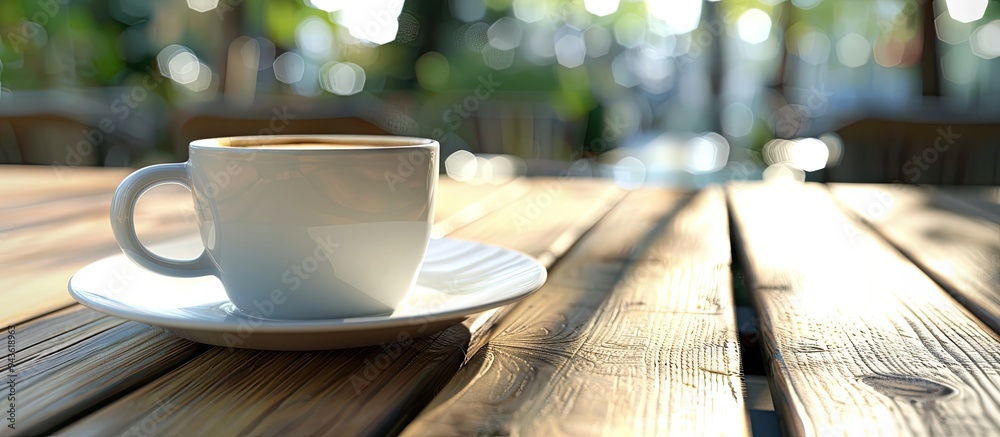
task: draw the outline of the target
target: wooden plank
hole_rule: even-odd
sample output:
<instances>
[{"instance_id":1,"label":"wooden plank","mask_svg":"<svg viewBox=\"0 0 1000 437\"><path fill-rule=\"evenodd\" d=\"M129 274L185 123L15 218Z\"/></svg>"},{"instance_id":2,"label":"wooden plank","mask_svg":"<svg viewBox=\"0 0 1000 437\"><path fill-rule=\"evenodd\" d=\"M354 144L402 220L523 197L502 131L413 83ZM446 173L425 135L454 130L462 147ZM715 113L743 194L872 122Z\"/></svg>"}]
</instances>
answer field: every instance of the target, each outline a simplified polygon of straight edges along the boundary
<instances>
[{"instance_id":1,"label":"wooden plank","mask_svg":"<svg viewBox=\"0 0 1000 437\"><path fill-rule=\"evenodd\" d=\"M4 290L3 304L0 308L0 325L16 324L35 316L72 304L72 299L65 290L70 277L82 267L102 257L120 253L111 231L109 218L111 190L104 194L41 203L28 207L0 210L0 268L4 272L0 277L0 290ZM154 244L196 232L193 216L193 205L188 191L178 186L160 188L147 194L141 202L142 208L137 211L137 230L146 243ZM113 172L101 173L108 178L118 178L120 174ZM86 170L78 170L72 174L87 174Z\"/></svg>"},{"instance_id":2,"label":"wooden plank","mask_svg":"<svg viewBox=\"0 0 1000 437\"><path fill-rule=\"evenodd\" d=\"M67 173L64 180L87 188L86 193L71 197L55 197L64 187L61 183L50 191L35 193L31 205L16 207L0 207L0 268L4 273L0 278L0 290L6 290L0 310L0 325L16 324L31 317L71 305L73 301L64 289L69 278L82 267L100 258L120 253L111 231L109 215L112 192L127 172L80 168ZM162 243L186 235L198 235L190 191L175 184L151 189L140 201L136 214L137 232L146 244ZM451 230L473 221L526 192L525 184L491 185L474 186L443 178L439 190L440 199L436 213L439 227ZM45 181L52 171L21 167L10 167L6 169L16 175L28 175L28 181ZM17 180L8 174L3 179Z\"/></svg>"},{"instance_id":3,"label":"wooden plank","mask_svg":"<svg viewBox=\"0 0 1000 437\"><path fill-rule=\"evenodd\" d=\"M439 197L436 215L442 218L436 222L432 231L432 238L439 238L475 221L483 216L500 208L531 192L532 184L523 178L515 179L499 187L488 185L474 185L458 182L446 178L442 179L441 196L446 196L445 200Z\"/></svg>"},{"instance_id":4,"label":"wooden plank","mask_svg":"<svg viewBox=\"0 0 1000 437\"><path fill-rule=\"evenodd\" d=\"M838 201L858 218L868 223L976 315L996 331L1000 332L1000 214L995 214L989 207L1000 208L992 199L997 189L975 189L953 190L954 196L942 190L921 188L907 185L838 185L830 187ZM984 202L969 203L977 194Z\"/></svg>"},{"instance_id":5,"label":"wooden plank","mask_svg":"<svg viewBox=\"0 0 1000 437\"><path fill-rule=\"evenodd\" d=\"M595 245L600 246L585 249L594 255L596 260L602 261L640 259L659 259L668 258L676 254L671 251L671 242L653 238L666 231L665 226L672 220L685 220L684 217L674 217L687 202L691 201L692 193L675 190L649 188L631 191L626 199L628 200L614 209L601 223L609 228L615 230L614 238L581 240L580 245Z\"/></svg>"},{"instance_id":6,"label":"wooden plank","mask_svg":"<svg viewBox=\"0 0 1000 437\"><path fill-rule=\"evenodd\" d=\"M494 241L498 244L516 249L534 256L545 265L551 265L554 260L566 252L571 245L618 201L623 197L624 193L613 184L604 180L561 178L532 178L534 188L532 192L494 213L497 220L488 222L475 222L474 226L460 228L457 232L460 238L482 241Z\"/></svg>"},{"instance_id":7,"label":"wooden plank","mask_svg":"<svg viewBox=\"0 0 1000 437\"><path fill-rule=\"evenodd\" d=\"M727 216L724 195L718 188L704 191L665 225L662 221L677 203L677 195L659 190L644 190L629 196L562 259L552 273L551 282L534 295L516 305L494 330L496 334L476 353L426 409L404 430L403 435L747 435L748 427L744 406L735 318L732 305ZM597 265L599 270L625 271L622 281L607 273L581 282L579 271ZM621 232L629 216L639 217L635 231ZM668 247L695 247L695 255L664 250ZM642 220L658 216L661 221ZM614 269L603 268L613 262Z\"/></svg>"},{"instance_id":8,"label":"wooden plank","mask_svg":"<svg viewBox=\"0 0 1000 437\"><path fill-rule=\"evenodd\" d=\"M664 259L664 254L660 249L671 243L655 237L664 231L667 223L680 208L690 200L690 193L673 190L655 189L641 189L630 192L626 198L601 220L598 227L591 231L592 235L577 242L573 250L578 254L587 254L578 262L561 261L557 271L549 275L546 285L581 288L590 286L610 288L619 279L628 261L639 259Z\"/></svg>"},{"instance_id":9,"label":"wooden plank","mask_svg":"<svg viewBox=\"0 0 1000 437\"><path fill-rule=\"evenodd\" d=\"M135 430L146 431L150 436L162 433L223 436L262 435L383 435L393 432L398 417L405 416L410 405L422 403L461 363L462 343L468 341L468 331L457 325L438 335L413 341L377 347L328 351L285 353L231 349L216 347L167 375L59 432L65 435L120 435Z\"/></svg>"},{"instance_id":10,"label":"wooden plank","mask_svg":"<svg viewBox=\"0 0 1000 437\"><path fill-rule=\"evenodd\" d=\"M42 202L60 199L66 199L79 196L113 191L124 177L134 169L111 168L30 166L0 165L0 209L30 206Z\"/></svg>"},{"instance_id":11,"label":"wooden plank","mask_svg":"<svg viewBox=\"0 0 1000 437\"><path fill-rule=\"evenodd\" d=\"M68 309L25 323L16 323L18 351L15 368L19 375L17 382L19 391L17 431L37 434L51 431L67 420L117 397L175 368L209 347L173 337L149 326L104 315L74 304ZM53 290L45 280L34 280L72 268L53 246L47 254L44 250L37 257L52 257L51 263L20 271L23 282L12 282L16 287L7 289L4 298L6 311L16 304L21 304L27 317L33 317L53 303L37 297L57 294L65 295L65 278L59 278L58 288ZM156 231L183 219L174 216L177 202L190 200L188 192L181 188L152 195L149 208L140 208L138 220L155 236ZM481 201L494 199L494 191L500 187L481 187L479 200L468 194L452 196L451 190L463 191L455 182L447 181L441 185L441 192L448 200L441 201L444 211L456 211L467 220L475 220L477 213L488 209L476 205ZM69 217L80 216L77 221L56 220L53 226L73 227L82 236L99 225L89 222L90 215L101 216L100 226L108 224L106 203L91 214L82 213L89 206L84 202L53 202L69 209ZM96 259L98 247L115 244L109 235L108 240L95 244L92 240L78 241L72 250L80 253L79 262L88 263ZM472 213L467 213L455 202L471 202ZM42 219L51 211L35 208L40 213L34 216ZM14 258L22 269L33 264ZM37 235L38 244L50 241ZM451 217L438 215L443 222Z\"/></svg>"},{"instance_id":12,"label":"wooden plank","mask_svg":"<svg viewBox=\"0 0 1000 437\"><path fill-rule=\"evenodd\" d=\"M442 175L439 179L439 189L436 197L437 201L435 214L438 219L436 224L440 224L442 219L446 219L451 217L484 199L506 190L511 182L516 182L515 187L526 191L531 184L516 179L503 184L485 184L475 185L454 180Z\"/></svg>"},{"instance_id":13,"label":"wooden plank","mask_svg":"<svg viewBox=\"0 0 1000 437\"><path fill-rule=\"evenodd\" d=\"M88 408L92 408L107 399L162 374L164 369L175 367L200 353L206 347L168 335L157 328L108 316L78 305L17 326L15 334L17 349L13 374L4 372L5 380L12 377L16 382L16 395L14 401L17 416L14 430L4 426L0 435L38 435L46 433Z\"/></svg>"},{"instance_id":14,"label":"wooden plank","mask_svg":"<svg viewBox=\"0 0 1000 437\"><path fill-rule=\"evenodd\" d=\"M500 245L513 248L532 255L544 265L549 268L596 223L621 201L625 193L615 185L605 181L598 180L554 178L533 178L536 189L516 202L509 204L492 215L493 220L481 220L460 229L455 235L460 238L482 241L495 241ZM480 313L469 318L463 323L470 328L471 338L466 354L471 357L481 347L493 332L498 321L502 319L513 306L509 305Z\"/></svg>"},{"instance_id":15,"label":"wooden plank","mask_svg":"<svg viewBox=\"0 0 1000 437\"><path fill-rule=\"evenodd\" d=\"M462 362L473 338L473 329L487 329L481 324L473 328L464 323L432 336L395 344L336 351L299 353L291 352L268 352L215 348L146 386L87 416L60 432L69 435L98 435L119 434L137 429L169 430L170 434L247 435L317 435L390 434L398 431L454 373ZM548 254L553 258L561 254L557 245L565 239L575 240L605 213L622 195L607 182L562 183L566 191L528 223L516 230L510 214L534 203L548 181L539 181L528 195L454 232L449 236L475 239L514 248L535 256ZM414 338L420 335L419 326L407 334ZM496 227L508 231L491 234ZM491 240L484 235L497 235Z\"/></svg>"},{"instance_id":16,"label":"wooden plank","mask_svg":"<svg viewBox=\"0 0 1000 437\"><path fill-rule=\"evenodd\" d=\"M744 261L775 388L774 401L789 435L983 435L1000 433L1000 338L944 292L923 272L868 229L847 217L824 188L814 184L748 184L732 186L730 198L738 253Z\"/></svg>"},{"instance_id":17,"label":"wooden plank","mask_svg":"<svg viewBox=\"0 0 1000 437\"><path fill-rule=\"evenodd\" d=\"M922 189L935 191L940 190L947 194L936 198L940 202L947 205L947 209L963 214L981 218L995 222L1000 221L1000 187L945 187L921 186Z\"/></svg>"}]
</instances>

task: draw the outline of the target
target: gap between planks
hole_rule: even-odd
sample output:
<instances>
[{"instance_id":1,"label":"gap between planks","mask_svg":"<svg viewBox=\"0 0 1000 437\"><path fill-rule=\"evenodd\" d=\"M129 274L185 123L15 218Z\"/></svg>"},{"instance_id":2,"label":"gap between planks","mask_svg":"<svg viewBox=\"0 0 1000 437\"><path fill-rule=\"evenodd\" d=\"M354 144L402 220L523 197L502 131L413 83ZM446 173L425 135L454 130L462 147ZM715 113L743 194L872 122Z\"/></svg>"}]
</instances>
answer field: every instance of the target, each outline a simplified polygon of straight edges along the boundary
<instances>
[{"instance_id":1,"label":"gap between planks","mask_svg":"<svg viewBox=\"0 0 1000 437\"><path fill-rule=\"evenodd\" d=\"M759 184L731 184L729 194L737 252L744 262L775 387L774 402L790 435L983 435L1000 433L1000 337L952 299L917 267L869 229L843 214L827 190L817 185L775 185Z\"/></svg>"},{"instance_id":2,"label":"gap between planks","mask_svg":"<svg viewBox=\"0 0 1000 437\"><path fill-rule=\"evenodd\" d=\"M146 385L60 431L67 434L105 434L126 432L154 416L158 428L177 433L194 432L224 435L287 433L310 434L382 434L395 432L412 417L447 380L461 364L472 336L467 322L430 337L417 340L410 345L393 345L324 352L268 352L214 348ZM536 204L547 180L534 180L531 192L473 222L460 227L452 236L508 246L535 256L550 254L555 257L562 256L555 244L569 234L581 234L603 215L622 197L621 191L606 181L558 181L565 191L531 220L523 224L515 218ZM374 368L368 363L381 363Z\"/></svg>"},{"instance_id":3,"label":"gap between planks","mask_svg":"<svg viewBox=\"0 0 1000 437\"><path fill-rule=\"evenodd\" d=\"M537 294L517 304L493 327L495 332L424 411L404 431L403 436L434 435L747 435L748 427L744 404L736 326L732 303L728 219L723 191L715 187L700 194L688 204L657 190L635 191L591 230L554 269L547 284ZM671 212L678 204L685 206L675 217Z\"/></svg>"},{"instance_id":4,"label":"gap between planks","mask_svg":"<svg viewBox=\"0 0 1000 437\"><path fill-rule=\"evenodd\" d=\"M75 303L54 310L50 302L45 305L37 305L25 311L32 318L14 325L18 332L19 352L15 367L21 370L18 432L26 430L31 434L48 432L64 422L162 374L205 351L208 347L168 335L157 328L104 315ZM446 214L460 216L467 223L500 207L523 193L523 180L512 190L505 187L484 187L477 190L460 190L450 181L442 188L442 194L455 200L444 200ZM476 213L466 213L461 205L451 206L456 202L470 202ZM21 291L38 290L35 283L20 283ZM47 276L41 271L25 273L37 276ZM64 284L59 284L60 294L66 294ZM28 397L29 393L42 393L42 396Z\"/></svg>"},{"instance_id":5,"label":"gap between planks","mask_svg":"<svg viewBox=\"0 0 1000 437\"><path fill-rule=\"evenodd\" d=\"M837 184L830 187L839 204L855 218L867 224L916 264L961 303L995 331L1000 332L1000 215L970 203L969 197L978 198L988 204L997 201L992 197L994 190L965 188L951 192L964 195L964 200L941 189L920 188L913 186L853 185Z\"/></svg>"}]
</instances>

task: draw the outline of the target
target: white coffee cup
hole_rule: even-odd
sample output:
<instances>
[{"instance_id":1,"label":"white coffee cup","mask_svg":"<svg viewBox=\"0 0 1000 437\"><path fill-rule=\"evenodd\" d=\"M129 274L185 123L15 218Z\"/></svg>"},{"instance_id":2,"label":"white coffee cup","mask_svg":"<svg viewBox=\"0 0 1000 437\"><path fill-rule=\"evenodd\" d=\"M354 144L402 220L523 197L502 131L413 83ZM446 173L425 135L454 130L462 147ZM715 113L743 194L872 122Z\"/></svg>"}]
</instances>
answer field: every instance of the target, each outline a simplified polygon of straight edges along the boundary
<instances>
[{"instance_id":1,"label":"white coffee cup","mask_svg":"<svg viewBox=\"0 0 1000 437\"><path fill-rule=\"evenodd\" d=\"M182 277L218 275L232 303L243 312L256 317L283 319L307 319L357 317L391 313L413 284L427 248L433 217L439 165L439 144L434 140L389 136L288 136L210 138L191 142L189 162L148 166L131 174L118 187L111 206L111 222L116 239L126 255L137 264L161 274ZM205 252L193 260L168 259L151 252L138 241L133 220L135 204L144 191L163 183L177 183L191 188Z\"/></svg>"}]
</instances>

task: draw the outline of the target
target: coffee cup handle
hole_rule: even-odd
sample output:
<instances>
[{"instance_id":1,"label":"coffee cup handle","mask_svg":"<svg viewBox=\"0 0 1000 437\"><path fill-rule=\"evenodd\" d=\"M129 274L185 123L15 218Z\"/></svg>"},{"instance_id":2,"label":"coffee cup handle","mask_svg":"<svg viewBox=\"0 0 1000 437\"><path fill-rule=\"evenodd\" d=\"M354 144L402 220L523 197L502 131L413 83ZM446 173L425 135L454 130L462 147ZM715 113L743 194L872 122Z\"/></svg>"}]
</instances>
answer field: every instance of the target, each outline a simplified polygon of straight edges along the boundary
<instances>
[{"instance_id":1,"label":"coffee cup handle","mask_svg":"<svg viewBox=\"0 0 1000 437\"><path fill-rule=\"evenodd\" d=\"M111 224L114 235L120 247L129 259L147 269L165 275L180 277L189 277L217 275L218 269L205 250L197 258L190 260L181 260L165 258L150 251L139 241L134 224L134 210L139 197L148 190L161 184L176 183L191 189L191 182L186 163L172 163L148 166L134 172L124 179L115 192L111 205Z\"/></svg>"}]
</instances>

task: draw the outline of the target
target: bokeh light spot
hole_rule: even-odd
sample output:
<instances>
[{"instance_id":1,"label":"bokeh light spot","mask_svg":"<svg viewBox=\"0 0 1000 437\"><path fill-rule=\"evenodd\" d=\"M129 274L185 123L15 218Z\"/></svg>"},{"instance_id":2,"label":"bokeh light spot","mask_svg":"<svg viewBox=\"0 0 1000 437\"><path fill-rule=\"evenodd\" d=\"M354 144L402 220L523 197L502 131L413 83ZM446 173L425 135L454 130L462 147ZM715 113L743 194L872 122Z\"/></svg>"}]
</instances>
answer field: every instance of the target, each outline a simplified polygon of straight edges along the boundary
<instances>
[{"instance_id":1,"label":"bokeh light spot","mask_svg":"<svg viewBox=\"0 0 1000 437\"><path fill-rule=\"evenodd\" d=\"M571 68L577 67L583 64L587 51L584 39L577 33L570 32L563 35L555 44L555 52L558 63L566 67Z\"/></svg>"},{"instance_id":2,"label":"bokeh light spot","mask_svg":"<svg viewBox=\"0 0 1000 437\"><path fill-rule=\"evenodd\" d=\"M347 28L351 36L363 41L378 45L389 43L395 39L399 28L399 16L402 10L403 1L397 0L358 0L347 3L345 7L337 13L336 20Z\"/></svg>"},{"instance_id":3,"label":"bokeh light spot","mask_svg":"<svg viewBox=\"0 0 1000 437\"><path fill-rule=\"evenodd\" d=\"M522 34L521 27L517 20L509 17L505 17L499 19L487 29L487 36L489 45L501 50L510 50L514 49L520 45Z\"/></svg>"},{"instance_id":4,"label":"bokeh light spot","mask_svg":"<svg viewBox=\"0 0 1000 437\"><path fill-rule=\"evenodd\" d=\"M515 50L503 50L487 44L482 50L483 62L488 67L495 70L501 70L509 68L513 65L516 55Z\"/></svg>"},{"instance_id":5,"label":"bokeh light spot","mask_svg":"<svg viewBox=\"0 0 1000 437\"><path fill-rule=\"evenodd\" d=\"M740 15L737 21L737 29L740 39L749 44L758 44L765 41L769 37L772 23L770 16L762 10L754 8L750 8Z\"/></svg>"},{"instance_id":6,"label":"bokeh light spot","mask_svg":"<svg viewBox=\"0 0 1000 437\"><path fill-rule=\"evenodd\" d=\"M318 9L322 10L326 12L334 12L342 10L346 5L348 0L306 0L308 4Z\"/></svg>"},{"instance_id":7,"label":"bokeh light spot","mask_svg":"<svg viewBox=\"0 0 1000 437\"><path fill-rule=\"evenodd\" d=\"M194 82L198 77L201 64L196 56L192 53L188 51L182 51L177 53L168 60L168 68L170 73L169 77L179 84L188 84Z\"/></svg>"},{"instance_id":8,"label":"bokeh light spot","mask_svg":"<svg viewBox=\"0 0 1000 437\"><path fill-rule=\"evenodd\" d=\"M584 0L585 9L592 14L603 17L611 14L617 11L621 0Z\"/></svg>"},{"instance_id":9,"label":"bokeh light spot","mask_svg":"<svg viewBox=\"0 0 1000 437\"><path fill-rule=\"evenodd\" d=\"M364 70L359 66L350 62L340 63L331 61L324 65L320 70L320 86L325 90L334 94L346 96L356 94L362 90L366 80L366 76Z\"/></svg>"},{"instance_id":10,"label":"bokeh light spot","mask_svg":"<svg viewBox=\"0 0 1000 437\"><path fill-rule=\"evenodd\" d=\"M284 83L290 84L298 82L302 79L305 69L305 62L303 58L294 52L286 52L275 59L273 66L274 72L276 79Z\"/></svg>"},{"instance_id":11,"label":"bokeh light spot","mask_svg":"<svg viewBox=\"0 0 1000 437\"><path fill-rule=\"evenodd\" d=\"M900 65L903 58L905 47L904 43L898 40L889 38L885 36L880 36L877 41L874 47L874 58L875 62L884 67L894 67Z\"/></svg>"},{"instance_id":12,"label":"bokeh light spot","mask_svg":"<svg viewBox=\"0 0 1000 437\"><path fill-rule=\"evenodd\" d=\"M702 0L646 0L647 11L655 18L665 23L672 33L677 34L682 34L690 32L698 27L701 16Z\"/></svg>"},{"instance_id":13,"label":"bokeh light spot","mask_svg":"<svg viewBox=\"0 0 1000 437\"><path fill-rule=\"evenodd\" d=\"M794 184L802 183L805 179L805 175L803 171L785 164L776 164L768 166L763 172L762 179L766 182L780 184L785 184L789 183Z\"/></svg>"},{"instance_id":14,"label":"bokeh light spot","mask_svg":"<svg viewBox=\"0 0 1000 437\"><path fill-rule=\"evenodd\" d=\"M217 8L219 0L187 0L187 4L189 8L197 12L206 12Z\"/></svg>"},{"instance_id":15,"label":"bokeh light spot","mask_svg":"<svg viewBox=\"0 0 1000 437\"><path fill-rule=\"evenodd\" d=\"M1000 56L1000 20L994 20L989 23L984 25L977 29L970 40L972 52L977 56L984 59L992 59Z\"/></svg>"},{"instance_id":16,"label":"bokeh light spot","mask_svg":"<svg viewBox=\"0 0 1000 437\"><path fill-rule=\"evenodd\" d=\"M485 23L479 22L473 24L467 28L464 34L464 38L466 46L469 49L480 53L489 42L487 34L490 26Z\"/></svg>"},{"instance_id":17,"label":"bokeh light spot","mask_svg":"<svg viewBox=\"0 0 1000 437\"><path fill-rule=\"evenodd\" d=\"M530 0L514 0L512 5L515 17L524 22L529 23L534 23L544 19L548 11L548 5L546 1ZM472 1L481 2L478 0L470 0Z\"/></svg>"},{"instance_id":18,"label":"bokeh light spot","mask_svg":"<svg viewBox=\"0 0 1000 437\"><path fill-rule=\"evenodd\" d=\"M953 19L948 13L942 12L934 21L937 38L948 44L958 44L969 40L973 25L961 22Z\"/></svg>"},{"instance_id":19,"label":"bokeh light spot","mask_svg":"<svg viewBox=\"0 0 1000 437\"><path fill-rule=\"evenodd\" d=\"M318 60L321 59L327 59L332 50L334 39L332 30L327 22L318 18L311 17L302 21L297 27L295 31L295 38L297 47L301 49L302 53L305 57Z\"/></svg>"},{"instance_id":20,"label":"bokeh light spot","mask_svg":"<svg viewBox=\"0 0 1000 437\"><path fill-rule=\"evenodd\" d=\"M957 21L963 23L970 23L983 17L988 5L988 0L945 0L948 12L951 17Z\"/></svg>"},{"instance_id":21,"label":"bokeh light spot","mask_svg":"<svg viewBox=\"0 0 1000 437\"><path fill-rule=\"evenodd\" d=\"M587 56L594 58L600 57L609 53L612 39L611 32L607 29L601 26L590 26L583 34L587 52Z\"/></svg>"},{"instance_id":22,"label":"bokeh light spot","mask_svg":"<svg viewBox=\"0 0 1000 437\"><path fill-rule=\"evenodd\" d=\"M971 54L970 47L962 45L949 48L941 60L941 75L947 80L959 84L969 84L976 78L978 62L975 56Z\"/></svg>"},{"instance_id":23,"label":"bokeh light spot","mask_svg":"<svg viewBox=\"0 0 1000 437\"><path fill-rule=\"evenodd\" d=\"M750 133L754 123L754 115L751 109L746 105L742 103L734 103L727 106L723 111L721 115L721 119L722 129L725 134L734 137L741 137Z\"/></svg>"},{"instance_id":24,"label":"bokeh light spot","mask_svg":"<svg viewBox=\"0 0 1000 437\"><path fill-rule=\"evenodd\" d=\"M626 14L618 17L614 26L614 33L616 42L620 45L627 48L635 47L641 43L645 35L646 21L634 14Z\"/></svg>"},{"instance_id":25,"label":"bokeh light spot","mask_svg":"<svg viewBox=\"0 0 1000 437\"><path fill-rule=\"evenodd\" d=\"M836 47L837 58L842 65L852 68L856 68L867 64L871 58L872 48L867 39L861 35L856 33L849 33L839 40Z\"/></svg>"},{"instance_id":26,"label":"bokeh light spot","mask_svg":"<svg viewBox=\"0 0 1000 437\"><path fill-rule=\"evenodd\" d=\"M821 0L792 0L792 4L800 9L806 10L811 9L815 7L819 4Z\"/></svg>"},{"instance_id":27,"label":"bokeh light spot","mask_svg":"<svg viewBox=\"0 0 1000 437\"><path fill-rule=\"evenodd\" d=\"M831 43L826 34L815 30L806 33L798 42L798 53L800 58L807 63L815 65L821 65L827 62L830 53Z\"/></svg>"},{"instance_id":28,"label":"bokeh light spot","mask_svg":"<svg viewBox=\"0 0 1000 437\"><path fill-rule=\"evenodd\" d=\"M475 177L477 170L477 164L476 157L470 152L464 150L460 150L451 154L445 161L445 166L446 174L451 178L457 181L462 182L469 181Z\"/></svg>"},{"instance_id":29,"label":"bokeh light spot","mask_svg":"<svg viewBox=\"0 0 1000 437\"><path fill-rule=\"evenodd\" d=\"M635 157L627 156L617 162L612 169L613 178L617 185L626 190L632 190L641 188L644 184L646 176L646 167L644 163Z\"/></svg>"},{"instance_id":30,"label":"bokeh light spot","mask_svg":"<svg viewBox=\"0 0 1000 437\"><path fill-rule=\"evenodd\" d=\"M450 66L446 57L440 53L431 51L424 54L415 62L415 72L418 80L421 85L426 88L435 88L442 87L447 83L450 76Z\"/></svg>"}]
</instances>

